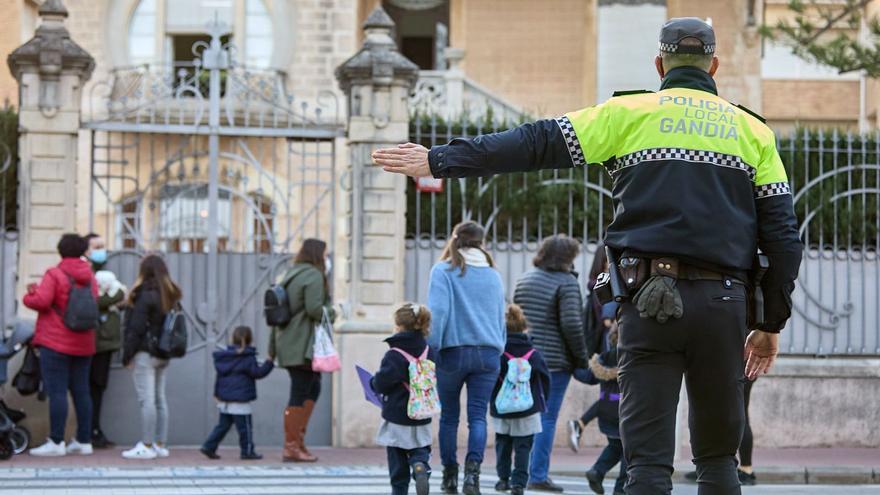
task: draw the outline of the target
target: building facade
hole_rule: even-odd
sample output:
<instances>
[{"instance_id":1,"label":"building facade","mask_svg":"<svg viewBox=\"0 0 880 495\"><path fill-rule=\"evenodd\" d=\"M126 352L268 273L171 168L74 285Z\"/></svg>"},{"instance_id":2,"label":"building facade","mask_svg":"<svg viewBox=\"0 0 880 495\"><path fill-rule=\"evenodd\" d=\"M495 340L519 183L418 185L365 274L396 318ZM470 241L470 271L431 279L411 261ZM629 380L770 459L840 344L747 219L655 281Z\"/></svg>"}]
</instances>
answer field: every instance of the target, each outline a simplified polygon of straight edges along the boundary
<instances>
[{"instance_id":1,"label":"building facade","mask_svg":"<svg viewBox=\"0 0 880 495\"><path fill-rule=\"evenodd\" d=\"M389 331L390 308L403 297L406 182L369 167L369 150L410 138L410 115L437 114L447 121L492 119L507 122L552 115L604 101L617 89L654 89L658 82L653 63L659 26L670 16L710 17L716 29L722 66L717 75L721 95L763 113L778 130L808 125L870 130L876 126L879 87L857 74L840 76L803 62L760 38L757 26L787 14L781 1L628 0L65 0L66 17L58 12L58 0L0 0L8 24L0 35L0 51L8 54L30 39L42 21L63 22L71 39L94 58L93 67L75 79L62 79L62 94L77 100L61 110L66 119L62 130L41 102L54 81L29 73L41 86L22 84L7 70L0 71L0 97L16 104L21 94L25 146L22 155L39 194L24 193L25 204L42 213L20 224L25 236L20 246L19 289L37 278L54 259L54 243L62 229L101 232L116 253L111 263L124 282L132 283L140 253L162 250L184 290L193 338L188 358L175 363L171 410L188 412L171 429L175 444L200 442L212 415L210 351L222 344L233 324L249 324L257 330L259 349L265 349L267 333L260 314L261 289L277 276L303 237L326 238L338 264L332 276L336 300L345 302L338 343L346 369L329 379L312 442L354 446L371 445L377 411L363 407L350 367L373 364L383 351L381 336ZM260 385L262 420L256 424L258 443L280 443L280 412L286 399L286 377L278 372ZM136 403L124 369L114 372L110 392L119 412L105 424L116 441L134 440ZM809 385L810 367L799 360L788 365L770 390L784 392ZM596 397L593 389L574 385L563 415L576 416ZM831 379L879 387L876 374L839 365ZM853 426L839 443L852 446L875 442L876 434ZM789 438L766 427L764 443L794 446ZM38 436L46 423L36 402L21 402L35 410L31 422ZM833 437L802 435L796 445L835 444ZM772 420L783 404L768 401L763 417Z\"/></svg>"}]
</instances>

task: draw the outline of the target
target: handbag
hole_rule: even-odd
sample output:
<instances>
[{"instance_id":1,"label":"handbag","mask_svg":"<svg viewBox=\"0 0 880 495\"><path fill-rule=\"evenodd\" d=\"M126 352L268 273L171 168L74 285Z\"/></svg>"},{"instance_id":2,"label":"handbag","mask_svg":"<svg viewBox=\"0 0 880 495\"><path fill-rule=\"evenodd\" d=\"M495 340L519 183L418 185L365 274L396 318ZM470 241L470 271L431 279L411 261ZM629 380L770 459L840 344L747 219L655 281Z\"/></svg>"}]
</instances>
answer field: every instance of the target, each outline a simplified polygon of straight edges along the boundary
<instances>
[{"instance_id":1,"label":"handbag","mask_svg":"<svg viewBox=\"0 0 880 495\"><path fill-rule=\"evenodd\" d=\"M311 362L312 370L318 372L333 372L338 371L341 367L339 356L332 342L332 325L326 307L323 311L321 322L315 328L313 350Z\"/></svg>"},{"instance_id":2,"label":"handbag","mask_svg":"<svg viewBox=\"0 0 880 495\"><path fill-rule=\"evenodd\" d=\"M35 351L34 347L29 345L26 351L21 368L13 379L13 387L23 396L31 395L40 391L42 383L39 359Z\"/></svg>"}]
</instances>

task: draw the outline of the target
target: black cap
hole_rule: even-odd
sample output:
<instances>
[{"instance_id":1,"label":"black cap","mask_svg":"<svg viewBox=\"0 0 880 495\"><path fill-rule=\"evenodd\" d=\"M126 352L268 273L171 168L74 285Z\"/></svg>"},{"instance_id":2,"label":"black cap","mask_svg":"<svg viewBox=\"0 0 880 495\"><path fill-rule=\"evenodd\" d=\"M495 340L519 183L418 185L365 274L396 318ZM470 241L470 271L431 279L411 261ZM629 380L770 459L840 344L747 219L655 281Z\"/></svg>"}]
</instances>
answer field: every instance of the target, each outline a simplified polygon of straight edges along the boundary
<instances>
[{"instance_id":1,"label":"black cap","mask_svg":"<svg viewBox=\"0 0 880 495\"><path fill-rule=\"evenodd\" d=\"M659 48L661 52L696 54L715 54L715 34L711 25L699 18L693 17L671 18L662 27L659 40ZM701 42L703 46L683 46L678 43L686 38L695 38Z\"/></svg>"}]
</instances>

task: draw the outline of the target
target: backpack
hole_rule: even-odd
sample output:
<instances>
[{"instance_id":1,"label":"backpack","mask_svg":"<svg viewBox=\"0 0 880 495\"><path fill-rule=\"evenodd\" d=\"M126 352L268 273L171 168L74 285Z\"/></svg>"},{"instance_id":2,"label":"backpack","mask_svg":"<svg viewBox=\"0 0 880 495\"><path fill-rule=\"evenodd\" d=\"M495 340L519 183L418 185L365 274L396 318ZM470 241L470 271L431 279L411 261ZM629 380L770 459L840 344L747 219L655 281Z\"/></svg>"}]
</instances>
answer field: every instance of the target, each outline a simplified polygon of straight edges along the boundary
<instances>
[{"instance_id":1,"label":"backpack","mask_svg":"<svg viewBox=\"0 0 880 495\"><path fill-rule=\"evenodd\" d=\"M164 320L162 330L155 348L161 356L169 358L178 358L182 357L186 354L188 343L188 338L186 322L186 318L182 310L178 307L169 311Z\"/></svg>"},{"instance_id":2,"label":"backpack","mask_svg":"<svg viewBox=\"0 0 880 495\"><path fill-rule=\"evenodd\" d=\"M70 283L67 306L63 315L56 306L56 312L62 316L63 322L67 329L77 332L82 332L98 328L100 315L96 298L92 292L90 283L84 286L78 286L73 277L65 273Z\"/></svg>"},{"instance_id":3,"label":"backpack","mask_svg":"<svg viewBox=\"0 0 880 495\"><path fill-rule=\"evenodd\" d=\"M290 322L293 316L289 306L289 302L286 290L287 285L293 280L295 276L283 281L279 284L273 284L264 292L264 314L267 325L271 327L284 327Z\"/></svg>"},{"instance_id":4,"label":"backpack","mask_svg":"<svg viewBox=\"0 0 880 495\"><path fill-rule=\"evenodd\" d=\"M390 349L403 355L409 363L409 383L403 385L409 390L409 398L407 406L407 414L410 419L417 420L428 419L440 413L441 407L437 390L435 363L427 358L430 347L426 346L422 354L417 358L398 348Z\"/></svg>"},{"instance_id":5,"label":"backpack","mask_svg":"<svg viewBox=\"0 0 880 495\"><path fill-rule=\"evenodd\" d=\"M516 357L506 352L504 354L508 359L508 367L501 387L495 400L495 404L498 414L507 414L523 412L533 407L534 403L530 382L532 369L529 359L536 350L532 349L521 357Z\"/></svg>"}]
</instances>

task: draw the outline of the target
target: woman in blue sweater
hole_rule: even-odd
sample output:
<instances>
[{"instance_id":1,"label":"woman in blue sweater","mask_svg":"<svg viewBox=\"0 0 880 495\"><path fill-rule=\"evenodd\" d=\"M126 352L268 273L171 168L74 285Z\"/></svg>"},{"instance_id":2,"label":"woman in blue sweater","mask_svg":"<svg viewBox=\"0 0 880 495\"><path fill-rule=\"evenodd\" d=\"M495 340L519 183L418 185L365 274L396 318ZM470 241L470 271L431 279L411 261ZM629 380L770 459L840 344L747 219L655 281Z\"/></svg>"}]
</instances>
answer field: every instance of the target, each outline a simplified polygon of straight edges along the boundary
<instances>
[{"instance_id":1,"label":"woman in blue sweater","mask_svg":"<svg viewBox=\"0 0 880 495\"><path fill-rule=\"evenodd\" d=\"M475 222L465 222L456 226L439 262L432 269L429 286L428 305L433 316L429 345L440 353L437 368L438 391L442 407L439 432L439 444L443 469L442 489L444 493L457 493L459 467L457 457L457 435L460 413L460 396L463 385L467 387L467 416L469 433L463 487L464 495L479 495L479 477L487 436L487 414L490 398L499 372L500 358L505 346L505 307L503 283L491 257L483 247L484 229Z\"/></svg>"}]
</instances>

